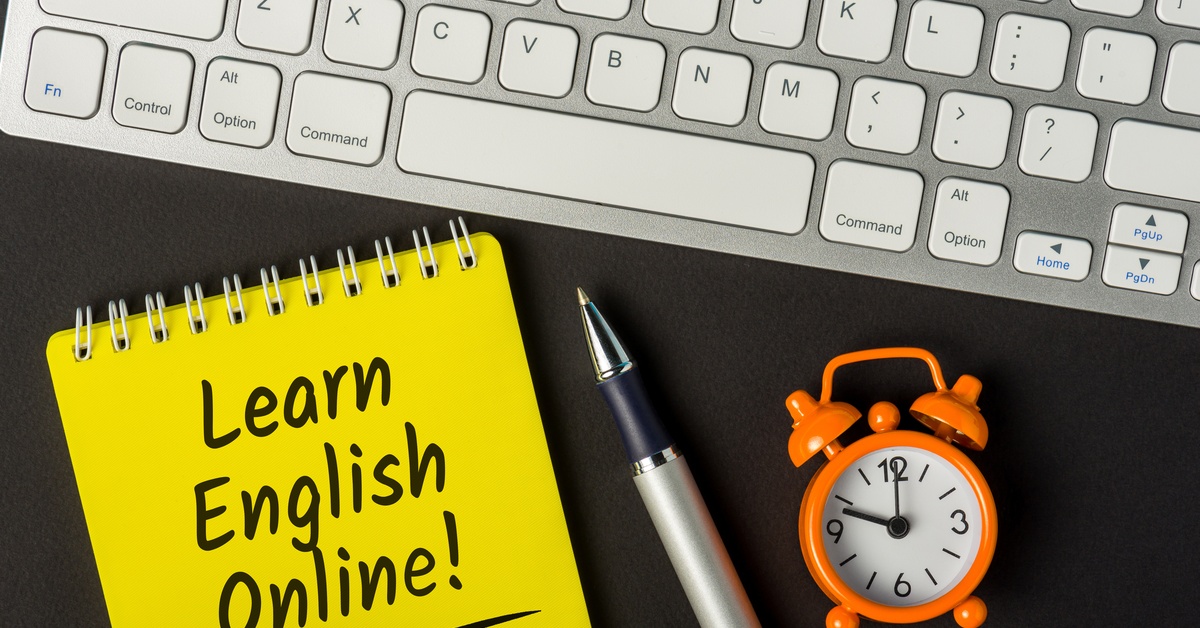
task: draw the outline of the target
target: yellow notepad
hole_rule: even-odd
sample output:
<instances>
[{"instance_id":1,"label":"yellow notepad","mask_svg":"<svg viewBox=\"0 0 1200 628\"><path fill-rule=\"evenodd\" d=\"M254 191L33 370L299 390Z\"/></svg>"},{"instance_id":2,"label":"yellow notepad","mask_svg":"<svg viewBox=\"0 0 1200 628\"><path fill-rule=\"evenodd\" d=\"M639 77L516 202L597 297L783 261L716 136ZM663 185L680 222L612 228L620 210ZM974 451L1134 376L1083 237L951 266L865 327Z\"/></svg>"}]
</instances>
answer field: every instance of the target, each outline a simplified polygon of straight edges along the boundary
<instances>
[{"instance_id":1,"label":"yellow notepad","mask_svg":"<svg viewBox=\"0 0 1200 628\"><path fill-rule=\"evenodd\" d=\"M94 324L89 359L76 361L74 328L51 337L46 352L111 621L114 626L555 626L588 625L587 614L514 311L500 246L490 235L471 235L478 265L463 269L453 241L427 247L441 266L438 275L423 279L416 251L394 255L401 284L388 288L377 259L356 264L359 294L346 297L343 275L353 291L351 265L319 273L323 302L316 303L313 274L278 282L283 311L272 316L261 284L240 291L245 321L231 325L230 310L239 310L237 289L203 300L204 331L196 303L165 308L166 340L155 342L145 313L127 317L128 350L115 351L110 321Z\"/></svg>"}]
</instances>

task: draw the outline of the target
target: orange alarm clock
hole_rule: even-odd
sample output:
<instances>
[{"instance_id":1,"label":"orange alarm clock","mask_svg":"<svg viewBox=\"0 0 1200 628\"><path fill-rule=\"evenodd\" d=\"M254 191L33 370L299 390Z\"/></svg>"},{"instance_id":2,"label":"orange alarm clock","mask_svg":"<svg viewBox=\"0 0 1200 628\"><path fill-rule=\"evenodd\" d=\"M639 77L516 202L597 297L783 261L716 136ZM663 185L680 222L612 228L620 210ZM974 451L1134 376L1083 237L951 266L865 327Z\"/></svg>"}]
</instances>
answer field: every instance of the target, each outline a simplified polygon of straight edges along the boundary
<instances>
[{"instance_id":1,"label":"orange alarm clock","mask_svg":"<svg viewBox=\"0 0 1200 628\"><path fill-rule=\"evenodd\" d=\"M911 623L931 619L952 610L959 627L976 628L986 620L986 605L972 593L982 580L993 556L997 537L997 515L992 493L979 470L959 447L982 451L988 439L988 428L976 404L983 385L977 378L963 374L952 387L947 387L937 360L930 352L916 348L886 348L847 353L830 361L823 374L820 402L800 389L786 399L794 422L788 445L790 457L797 468L820 451L829 459L814 473L800 507L799 534L804 560L820 588L837 604L827 615L826 628L856 628L860 615L882 622ZM837 439L863 415L851 405L831 400L834 371L846 364L892 358L922 359L929 367L936 390L917 398L909 413L934 434L897 429L901 416L895 404L878 402L869 409L870 434L845 447Z\"/></svg>"}]
</instances>

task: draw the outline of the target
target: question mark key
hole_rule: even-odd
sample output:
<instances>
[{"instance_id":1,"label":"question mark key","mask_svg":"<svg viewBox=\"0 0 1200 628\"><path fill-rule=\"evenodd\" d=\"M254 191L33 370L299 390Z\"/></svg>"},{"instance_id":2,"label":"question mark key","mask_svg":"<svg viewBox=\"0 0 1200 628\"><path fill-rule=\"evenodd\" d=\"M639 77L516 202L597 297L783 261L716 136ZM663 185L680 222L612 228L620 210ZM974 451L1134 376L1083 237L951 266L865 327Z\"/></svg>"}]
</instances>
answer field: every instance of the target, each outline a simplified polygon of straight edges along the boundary
<instances>
[{"instance_id":1,"label":"question mark key","mask_svg":"<svg viewBox=\"0 0 1200 628\"><path fill-rule=\"evenodd\" d=\"M1039 105L1030 108L1026 114L1021 145L1018 156L1018 164L1022 171L1029 175L1073 182L1083 181L1091 174L1098 130L1098 120L1089 112Z\"/></svg>"}]
</instances>

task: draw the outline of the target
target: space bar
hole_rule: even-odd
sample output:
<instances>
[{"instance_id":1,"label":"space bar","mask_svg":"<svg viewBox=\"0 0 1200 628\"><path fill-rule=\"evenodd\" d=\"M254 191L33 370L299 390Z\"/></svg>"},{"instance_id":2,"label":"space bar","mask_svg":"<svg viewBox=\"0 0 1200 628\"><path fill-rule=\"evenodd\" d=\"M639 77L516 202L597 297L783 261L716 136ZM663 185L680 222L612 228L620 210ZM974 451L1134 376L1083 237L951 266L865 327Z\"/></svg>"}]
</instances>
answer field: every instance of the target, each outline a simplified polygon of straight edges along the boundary
<instances>
[{"instance_id":1,"label":"space bar","mask_svg":"<svg viewBox=\"0 0 1200 628\"><path fill-rule=\"evenodd\" d=\"M814 169L812 157L802 153L616 122L416 90L407 97L402 119L397 162L406 172L615 206L784 233L798 233L805 225Z\"/></svg>"}]
</instances>

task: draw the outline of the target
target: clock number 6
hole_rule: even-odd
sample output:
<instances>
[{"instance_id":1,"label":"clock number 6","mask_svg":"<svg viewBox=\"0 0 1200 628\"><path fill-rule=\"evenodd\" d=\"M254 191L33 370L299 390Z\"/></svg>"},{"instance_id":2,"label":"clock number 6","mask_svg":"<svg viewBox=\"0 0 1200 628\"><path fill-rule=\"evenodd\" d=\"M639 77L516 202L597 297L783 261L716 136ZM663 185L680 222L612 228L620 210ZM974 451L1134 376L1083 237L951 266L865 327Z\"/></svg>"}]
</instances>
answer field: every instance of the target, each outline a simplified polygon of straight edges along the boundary
<instances>
[{"instance_id":1,"label":"clock number 6","mask_svg":"<svg viewBox=\"0 0 1200 628\"><path fill-rule=\"evenodd\" d=\"M894 594L899 597L908 597L911 593L911 586L909 582L903 580L903 573L901 571L894 586ZM903 585L904 589L901 593L901 585Z\"/></svg>"},{"instance_id":2,"label":"clock number 6","mask_svg":"<svg viewBox=\"0 0 1200 628\"><path fill-rule=\"evenodd\" d=\"M831 519L827 525L826 530L828 534L835 537L834 544L837 544L840 540L843 530L843 525L841 521L837 519ZM835 528L835 523L836 525L836 531Z\"/></svg>"},{"instance_id":3,"label":"clock number 6","mask_svg":"<svg viewBox=\"0 0 1200 628\"><path fill-rule=\"evenodd\" d=\"M951 517L953 519L957 519L962 525L962 530L958 529L957 525L950 530L953 532L960 535L965 534L969 529L969 525L966 520L966 516L964 510L959 509L952 512Z\"/></svg>"}]
</instances>

